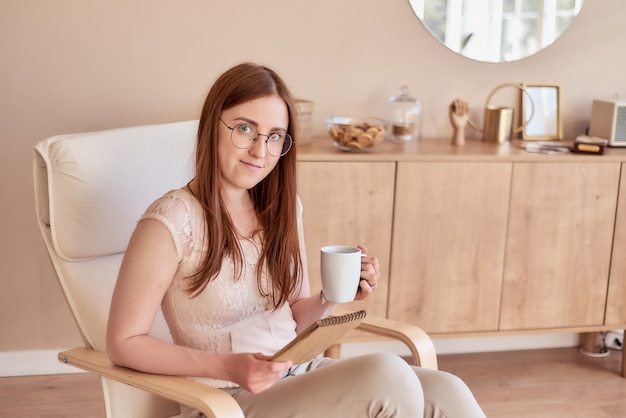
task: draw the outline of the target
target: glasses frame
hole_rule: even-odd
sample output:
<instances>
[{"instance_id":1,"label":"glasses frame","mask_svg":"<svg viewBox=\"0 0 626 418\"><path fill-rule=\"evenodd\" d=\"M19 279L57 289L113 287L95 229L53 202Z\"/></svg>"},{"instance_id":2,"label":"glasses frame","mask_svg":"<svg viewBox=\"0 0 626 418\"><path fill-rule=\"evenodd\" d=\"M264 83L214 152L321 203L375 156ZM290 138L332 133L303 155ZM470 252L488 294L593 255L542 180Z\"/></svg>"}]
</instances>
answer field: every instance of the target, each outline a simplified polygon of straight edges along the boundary
<instances>
[{"instance_id":1,"label":"glasses frame","mask_svg":"<svg viewBox=\"0 0 626 418\"><path fill-rule=\"evenodd\" d=\"M239 123L232 127L227 124L221 117L217 118L230 130L231 134L231 142L236 148L241 149L249 149L253 147L257 142L260 136L264 136L267 138L264 142L265 144L265 148L269 155L276 157L281 157L285 155L290 151L292 147L295 142L292 136L285 131L285 141L289 140L289 147L283 152L279 155L275 155L270 152L268 145L271 133L269 134L263 134L259 133L257 128L253 125L249 123ZM256 136L253 141L251 145L247 147L241 147L236 144L233 140L233 135L235 128L242 124L246 124L252 127L256 132ZM283 143L283 150L285 146Z\"/></svg>"}]
</instances>

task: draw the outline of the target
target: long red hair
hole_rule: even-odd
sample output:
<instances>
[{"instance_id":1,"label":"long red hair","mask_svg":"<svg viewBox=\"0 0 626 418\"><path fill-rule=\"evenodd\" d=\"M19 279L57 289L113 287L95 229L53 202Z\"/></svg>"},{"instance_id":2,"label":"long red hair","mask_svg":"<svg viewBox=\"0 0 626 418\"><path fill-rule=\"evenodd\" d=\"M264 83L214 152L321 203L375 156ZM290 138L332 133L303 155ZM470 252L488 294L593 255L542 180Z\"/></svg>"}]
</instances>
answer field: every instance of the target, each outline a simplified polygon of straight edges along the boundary
<instances>
[{"instance_id":1,"label":"long red hair","mask_svg":"<svg viewBox=\"0 0 626 418\"><path fill-rule=\"evenodd\" d=\"M212 279L219 274L224 257L231 256L237 276L242 271L244 259L235 229L221 196L221 179L217 153L217 137L219 118L223 111L239 104L264 96L279 95L287 105L289 120L288 133L297 141L297 122L295 100L283 80L272 69L251 63L244 63L231 68L219 77L210 90L205 101L199 123L196 148L196 167L195 172L197 187L196 197L203 208L206 222L205 246L206 252L196 273L190 277L189 291L193 295L200 293ZM277 165L266 178L249 191L261 226L262 246L256 273L259 290L264 294L261 284L261 275L265 268L272 285L268 295L275 308L287 302L302 284L302 268L297 227L296 184L296 148L294 144L288 153L281 157Z\"/></svg>"}]
</instances>

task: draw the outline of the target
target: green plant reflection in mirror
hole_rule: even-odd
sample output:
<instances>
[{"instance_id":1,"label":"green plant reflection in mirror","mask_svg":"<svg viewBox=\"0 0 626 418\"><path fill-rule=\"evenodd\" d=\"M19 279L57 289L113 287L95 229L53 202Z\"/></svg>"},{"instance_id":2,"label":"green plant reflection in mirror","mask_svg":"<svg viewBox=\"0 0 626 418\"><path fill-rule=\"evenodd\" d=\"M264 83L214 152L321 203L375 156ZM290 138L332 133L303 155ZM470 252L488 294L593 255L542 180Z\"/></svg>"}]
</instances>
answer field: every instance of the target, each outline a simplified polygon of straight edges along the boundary
<instances>
[{"instance_id":1,"label":"green plant reflection in mirror","mask_svg":"<svg viewBox=\"0 0 626 418\"><path fill-rule=\"evenodd\" d=\"M584 0L409 0L414 12L429 32L437 39L450 49L466 57L482 62L506 62L518 60L532 55L553 43L568 28L580 11Z\"/></svg>"}]
</instances>

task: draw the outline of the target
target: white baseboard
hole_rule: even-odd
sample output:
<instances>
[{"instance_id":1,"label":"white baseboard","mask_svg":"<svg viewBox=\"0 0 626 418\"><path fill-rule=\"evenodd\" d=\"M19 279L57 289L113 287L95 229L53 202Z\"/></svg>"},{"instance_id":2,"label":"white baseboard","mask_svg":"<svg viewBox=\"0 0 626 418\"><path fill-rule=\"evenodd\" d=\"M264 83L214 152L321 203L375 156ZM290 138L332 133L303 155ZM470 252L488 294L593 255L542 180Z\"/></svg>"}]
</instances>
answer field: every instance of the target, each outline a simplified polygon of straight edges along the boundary
<instances>
[{"instance_id":1,"label":"white baseboard","mask_svg":"<svg viewBox=\"0 0 626 418\"><path fill-rule=\"evenodd\" d=\"M13 351L0 352L0 377L22 376L41 375L84 373L82 370L59 362L57 359L58 354L62 349L57 350L35 350Z\"/></svg>"},{"instance_id":2,"label":"white baseboard","mask_svg":"<svg viewBox=\"0 0 626 418\"><path fill-rule=\"evenodd\" d=\"M433 339L437 354L449 354L502 351L565 347L574 347L579 345L578 334L542 334L540 335L529 335L494 337L467 338ZM40 375L83 373L82 370L58 362L57 357L59 350L33 350L0 352L0 377ZM341 349L341 357L350 357L375 352L385 351L405 356L411 354L403 343L395 341L375 341L377 342L343 343Z\"/></svg>"},{"instance_id":3,"label":"white baseboard","mask_svg":"<svg viewBox=\"0 0 626 418\"><path fill-rule=\"evenodd\" d=\"M458 338L433 339L437 354L451 354L519 350L564 347L574 347L579 345L578 334L541 334L537 335L502 336L494 337ZM58 352L63 349L56 350L31 350L0 352L0 377L40 375L83 373L80 369L60 363L57 359ZM369 353L383 351L405 356L410 355L409 351L403 343L395 341L378 341L374 342L344 343L341 347L341 357L350 357Z\"/></svg>"}]
</instances>

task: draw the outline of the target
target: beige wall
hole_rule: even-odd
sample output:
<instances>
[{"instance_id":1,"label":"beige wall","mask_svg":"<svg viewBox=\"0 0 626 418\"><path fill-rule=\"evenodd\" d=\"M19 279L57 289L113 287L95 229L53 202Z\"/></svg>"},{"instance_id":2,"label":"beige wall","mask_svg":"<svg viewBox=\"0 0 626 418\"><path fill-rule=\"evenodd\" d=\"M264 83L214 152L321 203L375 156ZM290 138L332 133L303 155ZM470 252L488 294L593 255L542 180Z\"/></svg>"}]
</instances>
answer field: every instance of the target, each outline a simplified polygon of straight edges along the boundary
<instances>
[{"instance_id":1,"label":"beige wall","mask_svg":"<svg viewBox=\"0 0 626 418\"><path fill-rule=\"evenodd\" d=\"M333 114L376 114L401 83L408 83L425 108L424 133L427 137L446 137L451 133L445 108L456 97L466 98L477 116L490 90L501 82L557 82L563 85L564 132L569 138L582 132L587 123L592 98L610 98L618 92L626 98L626 55L622 54L626 37L626 3L622 0L588 0L572 28L555 44L539 54L518 62L498 65L474 62L453 54L434 41L414 15L407 0L241 0L225 2L214 0L90 0L1 0L0 5L0 191L1 195L0 308L0 351L61 348L80 342L56 283L35 222L30 148L39 140L57 134L196 118L200 103L212 80L222 71L239 61L252 60L272 66L282 74L297 95L315 101L314 130L323 136L323 117Z\"/></svg>"}]
</instances>

